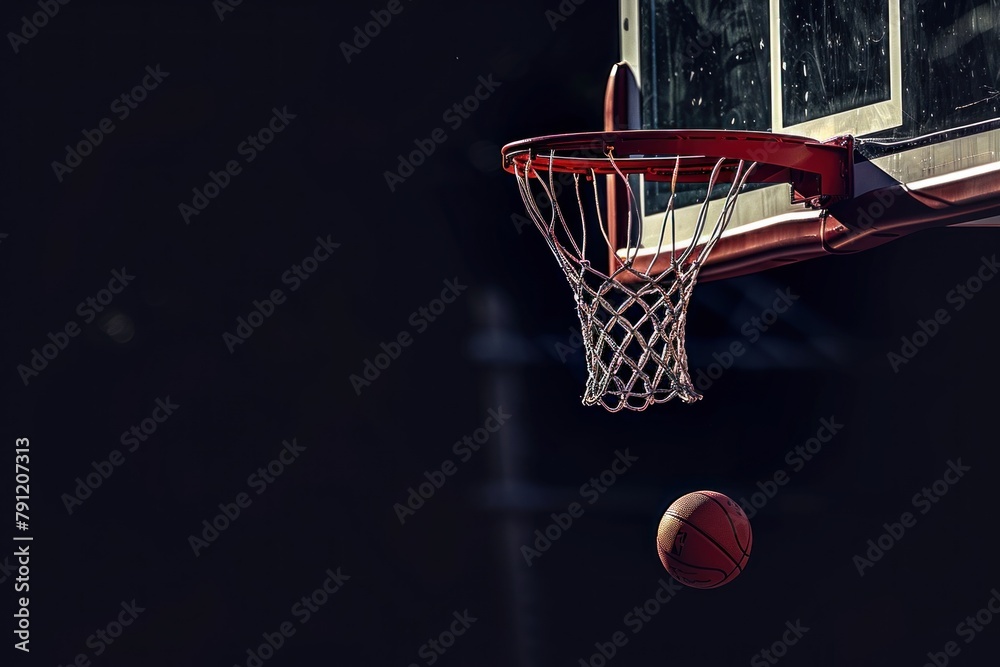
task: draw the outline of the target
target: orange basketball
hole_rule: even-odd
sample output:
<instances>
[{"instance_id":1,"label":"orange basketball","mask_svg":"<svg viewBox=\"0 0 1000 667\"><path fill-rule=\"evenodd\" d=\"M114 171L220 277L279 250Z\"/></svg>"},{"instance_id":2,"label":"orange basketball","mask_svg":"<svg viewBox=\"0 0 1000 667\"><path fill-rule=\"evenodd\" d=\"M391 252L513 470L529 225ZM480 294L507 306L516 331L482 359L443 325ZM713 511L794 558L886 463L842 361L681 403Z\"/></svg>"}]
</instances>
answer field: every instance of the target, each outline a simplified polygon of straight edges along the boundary
<instances>
[{"instance_id":1,"label":"orange basketball","mask_svg":"<svg viewBox=\"0 0 1000 667\"><path fill-rule=\"evenodd\" d=\"M674 579L687 586L697 588L714 588L730 582L743 571L748 561L752 545L752 533L748 518L738 504L723 494L713 491L697 491L683 496L670 505L660 521L657 537L658 552L663 565Z\"/></svg>"}]
</instances>

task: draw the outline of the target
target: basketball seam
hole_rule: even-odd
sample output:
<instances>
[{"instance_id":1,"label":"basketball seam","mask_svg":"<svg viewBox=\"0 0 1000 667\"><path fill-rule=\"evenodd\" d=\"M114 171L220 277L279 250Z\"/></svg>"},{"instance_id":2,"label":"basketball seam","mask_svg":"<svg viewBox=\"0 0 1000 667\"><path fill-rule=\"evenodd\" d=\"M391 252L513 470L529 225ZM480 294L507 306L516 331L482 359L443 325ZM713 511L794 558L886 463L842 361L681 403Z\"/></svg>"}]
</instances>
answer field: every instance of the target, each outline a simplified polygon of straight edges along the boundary
<instances>
[{"instance_id":1,"label":"basketball seam","mask_svg":"<svg viewBox=\"0 0 1000 667\"><path fill-rule=\"evenodd\" d=\"M732 570L727 573L725 570L718 568L701 565L682 560L676 556L669 554L670 559L682 565L701 570L718 572L726 577L732 574Z\"/></svg>"},{"instance_id":2,"label":"basketball seam","mask_svg":"<svg viewBox=\"0 0 1000 667\"><path fill-rule=\"evenodd\" d=\"M699 565L682 560L676 556L670 555L671 560L677 561L680 564L699 570L721 573L723 576L721 580L715 584L702 588L716 588L724 584L732 578L737 571L741 574L743 570L738 564L731 570L727 572L721 569Z\"/></svg>"},{"instance_id":3,"label":"basketball seam","mask_svg":"<svg viewBox=\"0 0 1000 667\"><path fill-rule=\"evenodd\" d=\"M670 556L671 560L675 561L679 564L707 573L716 572L722 575L722 578L716 583L709 586L700 586L700 588L714 588L723 584L728 580L735 570L727 571L718 568L702 566L680 560L680 559L674 556ZM678 577L671 571L671 576Z\"/></svg>"},{"instance_id":4,"label":"basketball seam","mask_svg":"<svg viewBox=\"0 0 1000 667\"><path fill-rule=\"evenodd\" d=\"M668 510L664 513L687 525L699 533L714 545L716 546L721 553L725 554L728 559L733 562L734 566L739 569L739 564L728 552L724 547L713 538L704 532L700 530L697 526L681 516L674 514L672 511ZM741 556L746 556L744 552Z\"/></svg>"},{"instance_id":5,"label":"basketball seam","mask_svg":"<svg viewBox=\"0 0 1000 667\"><path fill-rule=\"evenodd\" d=\"M747 556L752 545L752 527L750 530L750 538L746 549L741 545L737 530L726 508L716 499L702 492L698 492L698 494L710 500L719 506L723 511L733 531L734 537L738 546L742 551L742 556Z\"/></svg>"}]
</instances>

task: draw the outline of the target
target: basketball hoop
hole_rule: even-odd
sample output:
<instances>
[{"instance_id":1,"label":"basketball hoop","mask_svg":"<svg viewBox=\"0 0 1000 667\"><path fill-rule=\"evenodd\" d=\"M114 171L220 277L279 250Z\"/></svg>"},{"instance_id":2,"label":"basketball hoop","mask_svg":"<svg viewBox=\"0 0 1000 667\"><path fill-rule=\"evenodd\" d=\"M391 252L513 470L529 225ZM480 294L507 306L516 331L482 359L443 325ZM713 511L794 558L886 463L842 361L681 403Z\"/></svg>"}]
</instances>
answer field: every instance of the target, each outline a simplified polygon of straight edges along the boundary
<instances>
[{"instance_id":1,"label":"basketball hoop","mask_svg":"<svg viewBox=\"0 0 1000 667\"><path fill-rule=\"evenodd\" d=\"M850 193L850 137L823 143L802 137L758 132L728 131L635 130L557 135L514 142L502 148L503 168L515 175L529 216L546 240L574 293L589 373L582 404L601 405L613 413L626 408L638 411L676 397L689 404L702 398L690 380L685 345L686 312L699 273L734 213L740 194L747 183L792 183L792 200L819 208ZM658 246L643 248L643 223L628 176L634 174L670 183L670 198L657 231ZM707 186L690 244L677 243L675 213L678 183L701 183ZM597 178L601 174L622 185L628 197L625 230L609 230L601 218ZM595 268L587 257L587 221L590 205L611 262L607 273ZM574 201L564 208L555 176L559 173L571 174ZM725 192L722 209L710 225L709 208L716 185ZM542 210L546 197L552 211L547 216ZM593 195L586 190L581 183L592 183ZM623 232L624 244L614 237Z\"/></svg>"}]
</instances>

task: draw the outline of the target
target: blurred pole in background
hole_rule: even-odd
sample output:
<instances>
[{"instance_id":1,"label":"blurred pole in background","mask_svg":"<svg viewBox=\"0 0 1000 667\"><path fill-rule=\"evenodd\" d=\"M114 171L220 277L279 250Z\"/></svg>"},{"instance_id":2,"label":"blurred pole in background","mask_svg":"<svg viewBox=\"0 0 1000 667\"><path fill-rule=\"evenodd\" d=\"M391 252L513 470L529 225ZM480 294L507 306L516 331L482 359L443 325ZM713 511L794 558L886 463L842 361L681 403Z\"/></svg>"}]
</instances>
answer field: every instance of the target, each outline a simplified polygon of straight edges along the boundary
<instances>
[{"instance_id":1,"label":"blurred pole in background","mask_svg":"<svg viewBox=\"0 0 1000 667\"><path fill-rule=\"evenodd\" d=\"M516 312L507 294L494 287L473 297L476 330L468 348L469 357L482 366L482 389L485 405L502 407L511 417L488 445L489 477L478 500L484 510L492 512L493 532L497 537L498 571L502 573L502 590L513 636L509 645L511 654L503 664L534 667L539 664L540 632L539 586L535 572L529 568L521 554L520 545L531 544L533 527L532 510L539 504L534 487L529 481L531 450L529 440L529 411L525 404L524 371L528 365L539 363L538 353L519 331Z\"/></svg>"}]
</instances>

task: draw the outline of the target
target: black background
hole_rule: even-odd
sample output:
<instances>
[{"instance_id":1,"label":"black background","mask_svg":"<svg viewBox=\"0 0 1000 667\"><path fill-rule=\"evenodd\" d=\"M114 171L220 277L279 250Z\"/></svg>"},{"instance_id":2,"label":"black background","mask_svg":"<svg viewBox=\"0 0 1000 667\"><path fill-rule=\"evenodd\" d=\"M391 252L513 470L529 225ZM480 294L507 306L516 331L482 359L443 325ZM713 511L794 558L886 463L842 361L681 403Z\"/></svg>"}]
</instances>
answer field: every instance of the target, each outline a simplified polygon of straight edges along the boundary
<instances>
[{"instance_id":1,"label":"black background","mask_svg":"<svg viewBox=\"0 0 1000 667\"><path fill-rule=\"evenodd\" d=\"M84 652L98 665L245 665L248 651L291 617L290 607L338 567L351 578L266 664L426 665L419 649L466 609L477 621L437 662L441 665L577 665L621 629L629 640L608 664L744 664L781 637L787 620L810 628L781 664L919 664L954 639L963 665L994 664L1000 629L989 625L968 645L956 633L956 624L983 607L1000 580L995 567L995 306L1000 294L990 282L958 313L946 301L947 292L974 275L1000 243L992 230L933 230L860 255L822 260L697 288L689 329L692 369L705 369L783 289L800 298L694 405L670 403L636 414L581 407L583 352L559 356L577 324L569 291L538 233L511 221L522 209L514 180L500 169L499 146L531 135L600 129L605 77L618 55L616 3L586 2L552 29L545 13L559 3L402 3L403 11L348 64L339 46L385 4L244 2L220 19L211 2L148 5L73 1L3 62L3 388L4 495L13 514L13 439L31 439L31 654L14 651L9 613L3 664L62 665ZM657 521L673 498L703 487L746 498L780 469L791 479L753 518L755 545L747 572L717 591L683 590L635 635L622 621L667 579L653 545ZM625 448L639 461L529 567L518 551ZM513 417L403 525L392 509L498 406ZM188 225L177 208L285 105L296 119ZM170 75L70 174L57 181L51 166L157 63ZM294 437L306 450L196 558L187 541ZM972 469L862 577L852 560L912 506L911 498L959 459ZM167 396L181 407L70 515L63 497ZM81 321L76 305L101 290L121 266L136 277L105 312L126 334ZM896 374L885 357L940 307L952 320ZM276 287L289 299L231 354L221 337ZM392 192L383 174L440 126L448 140ZM25 386L17 369L72 319L83 331ZM404 330L414 341L360 395L348 380ZM85 643L132 599L147 610L99 657ZM328 236L341 247L292 293L280 276ZM491 74L501 85L459 128L448 128L441 115ZM845 426L801 471L792 472L785 454L815 435L823 417ZM440 295L447 279L469 286L424 332L415 334L408 317ZM5 4L2 27L14 31L37 5ZM0 589L11 614L16 598L9 575Z\"/></svg>"}]
</instances>

